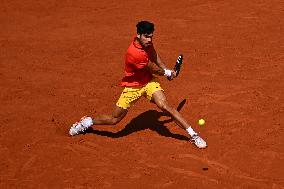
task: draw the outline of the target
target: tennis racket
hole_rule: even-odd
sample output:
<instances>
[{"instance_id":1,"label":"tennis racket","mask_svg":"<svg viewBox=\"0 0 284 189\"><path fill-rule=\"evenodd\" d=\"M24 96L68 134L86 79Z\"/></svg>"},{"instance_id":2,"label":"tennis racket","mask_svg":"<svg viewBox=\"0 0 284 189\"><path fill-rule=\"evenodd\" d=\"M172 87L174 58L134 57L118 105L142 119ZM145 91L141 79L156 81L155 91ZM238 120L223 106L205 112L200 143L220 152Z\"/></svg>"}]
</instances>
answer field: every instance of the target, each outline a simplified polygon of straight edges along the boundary
<instances>
[{"instance_id":1,"label":"tennis racket","mask_svg":"<svg viewBox=\"0 0 284 189\"><path fill-rule=\"evenodd\" d=\"M177 59L174 69L176 72L176 78L179 74L181 69L181 66L183 62L183 56L184 55L180 54Z\"/></svg>"}]
</instances>

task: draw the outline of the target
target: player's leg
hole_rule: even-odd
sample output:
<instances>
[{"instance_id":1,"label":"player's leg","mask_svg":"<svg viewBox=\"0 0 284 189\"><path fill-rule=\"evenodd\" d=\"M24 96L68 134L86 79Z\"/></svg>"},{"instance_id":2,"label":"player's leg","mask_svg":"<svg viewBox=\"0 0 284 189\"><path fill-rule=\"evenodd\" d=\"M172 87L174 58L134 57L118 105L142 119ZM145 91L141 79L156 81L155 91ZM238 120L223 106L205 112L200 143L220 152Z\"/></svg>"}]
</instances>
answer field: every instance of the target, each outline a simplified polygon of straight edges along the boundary
<instances>
[{"instance_id":1,"label":"player's leg","mask_svg":"<svg viewBox=\"0 0 284 189\"><path fill-rule=\"evenodd\" d=\"M159 90L154 93L152 97L153 98L153 102L163 111L167 113L174 119L178 126L185 130L189 128L190 126L187 122L177 110L169 105L166 99L166 97L163 91L161 90Z\"/></svg>"},{"instance_id":2,"label":"player's leg","mask_svg":"<svg viewBox=\"0 0 284 189\"><path fill-rule=\"evenodd\" d=\"M128 111L128 108L130 108L132 104L140 98L142 94L141 93L139 88L125 88L122 92L120 97L117 102L112 114L99 114L93 117L88 117L86 116L82 117L80 121L73 124L68 133L72 136L79 134L83 132L88 128L94 125L114 125L120 122L126 115Z\"/></svg>"},{"instance_id":3,"label":"player's leg","mask_svg":"<svg viewBox=\"0 0 284 189\"><path fill-rule=\"evenodd\" d=\"M172 117L173 117L178 126L185 130L190 127L190 126L177 110L169 106L162 88L161 87L158 78L153 78L145 87L146 92L147 90L147 98L157 105L160 109L167 113Z\"/></svg>"},{"instance_id":4,"label":"player's leg","mask_svg":"<svg viewBox=\"0 0 284 189\"><path fill-rule=\"evenodd\" d=\"M198 135L192 128L178 111L174 108L169 105L166 99L166 97L163 91L161 90L157 90L159 91L154 92L152 96L152 99L157 106L163 111L169 114L175 121L179 127L186 130L191 137L191 141L199 148L204 148L207 146L205 141L199 136Z\"/></svg>"},{"instance_id":5,"label":"player's leg","mask_svg":"<svg viewBox=\"0 0 284 189\"><path fill-rule=\"evenodd\" d=\"M112 114L101 114L97 115L94 117L88 117L86 116L82 117L80 121L73 124L69 131L69 134L72 136L82 133L90 127L94 125L114 125L118 123L125 117L127 113L127 109L126 109L116 106L113 111Z\"/></svg>"},{"instance_id":6,"label":"player's leg","mask_svg":"<svg viewBox=\"0 0 284 189\"><path fill-rule=\"evenodd\" d=\"M113 114L104 114L96 115L93 120L93 124L96 125L114 125L120 122L126 115L128 111L129 110L116 106L115 107L112 113Z\"/></svg>"}]
</instances>

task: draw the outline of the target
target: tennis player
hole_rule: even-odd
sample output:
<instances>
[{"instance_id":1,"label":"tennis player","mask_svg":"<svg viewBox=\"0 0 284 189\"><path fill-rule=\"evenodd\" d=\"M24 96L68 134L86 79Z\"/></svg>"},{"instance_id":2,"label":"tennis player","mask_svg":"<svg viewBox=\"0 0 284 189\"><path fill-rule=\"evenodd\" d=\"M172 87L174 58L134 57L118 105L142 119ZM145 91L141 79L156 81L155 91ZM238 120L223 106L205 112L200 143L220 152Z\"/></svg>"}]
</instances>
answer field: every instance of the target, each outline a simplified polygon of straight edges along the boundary
<instances>
[{"instance_id":1,"label":"tennis player","mask_svg":"<svg viewBox=\"0 0 284 189\"><path fill-rule=\"evenodd\" d=\"M177 74L175 70L168 69L154 48L153 42L154 24L148 21L141 21L136 24L137 30L137 34L132 41L125 55L125 74L121 81L120 85L123 87L122 93L116 103L116 106L111 114L102 114L91 117L84 116L70 128L69 134L72 136L85 132L87 128L91 127L94 125L114 125L120 122L125 116L132 105L143 96L157 105L157 107L171 116L179 127L185 130L190 135L190 141L199 148L204 148L207 146L205 141L198 135L183 117L176 109L169 105L164 92L160 84L157 76L164 76L171 80L175 78Z\"/></svg>"}]
</instances>

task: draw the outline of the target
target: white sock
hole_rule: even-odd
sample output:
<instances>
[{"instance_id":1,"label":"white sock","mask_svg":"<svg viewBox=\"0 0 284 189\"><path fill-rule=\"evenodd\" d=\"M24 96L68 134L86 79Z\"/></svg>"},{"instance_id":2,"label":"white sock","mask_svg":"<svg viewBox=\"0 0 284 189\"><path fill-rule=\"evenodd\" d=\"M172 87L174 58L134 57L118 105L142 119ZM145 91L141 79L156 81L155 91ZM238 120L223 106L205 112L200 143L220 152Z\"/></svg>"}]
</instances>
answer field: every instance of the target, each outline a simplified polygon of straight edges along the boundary
<instances>
[{"instance_id":1,"label":"white sock","mask_svg":"<svg viewBox=\"0 0 284 189\"><path fill-rule=\"evenodd\" d=\"M191 136L198 134L190 127L186 129L186 130L191 137L193 137Z\"/></svg>"},{"instance_id":2,"label":"white sock","mask_svg":"<svg viewBox=\"0 0 284 189\"><path fill-rule=\"evenodd\" d=\"M92 126L93 124L93 119L91 117L88 117L84 118L82 121L81 119L81 123L84 127L88 127L87 128Z\"/></svg>"}]
</instances>

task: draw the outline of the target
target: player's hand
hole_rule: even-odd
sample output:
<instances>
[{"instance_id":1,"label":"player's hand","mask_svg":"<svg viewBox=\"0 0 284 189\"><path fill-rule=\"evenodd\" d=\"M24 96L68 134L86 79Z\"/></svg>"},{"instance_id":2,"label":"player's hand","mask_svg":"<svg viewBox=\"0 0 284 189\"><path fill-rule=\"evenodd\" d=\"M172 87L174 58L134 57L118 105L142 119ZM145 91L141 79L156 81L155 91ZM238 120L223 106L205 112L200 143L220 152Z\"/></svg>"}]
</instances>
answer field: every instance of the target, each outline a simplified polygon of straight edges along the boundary
<instances>
[{"instance_id":1,"label":"player's hand","mask_svg":"<svg viewBox=\"0 0 284 189\"><path fill-rule=\"evenodd\" d=\"M177 76L176 71L172 70L171 71L171 75L172 76L168 77L168 80L172 81L170 80L172 80Z\"/></svg>"},{"instance_id":2,"label":"player's hand","mask_svg":"<svg viewBox=\"0 0 284 189\"><path fill-rule=\"evenodd\" d=\"M173 77L173 78L177 77L177 73L174 69L172 73Z\"/></svg>"}]
</instances>

